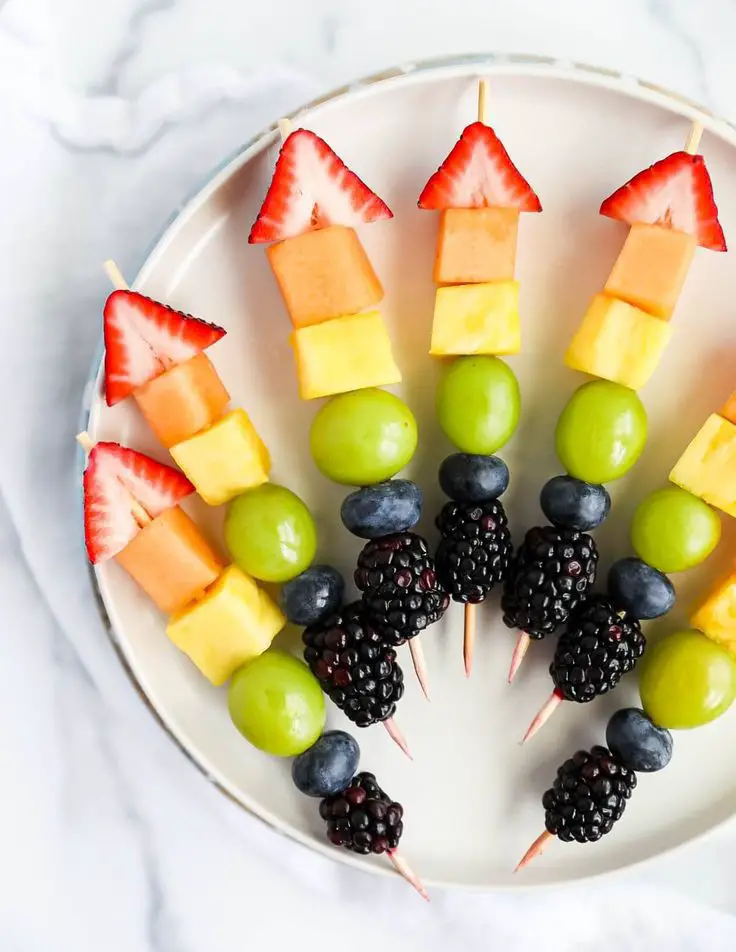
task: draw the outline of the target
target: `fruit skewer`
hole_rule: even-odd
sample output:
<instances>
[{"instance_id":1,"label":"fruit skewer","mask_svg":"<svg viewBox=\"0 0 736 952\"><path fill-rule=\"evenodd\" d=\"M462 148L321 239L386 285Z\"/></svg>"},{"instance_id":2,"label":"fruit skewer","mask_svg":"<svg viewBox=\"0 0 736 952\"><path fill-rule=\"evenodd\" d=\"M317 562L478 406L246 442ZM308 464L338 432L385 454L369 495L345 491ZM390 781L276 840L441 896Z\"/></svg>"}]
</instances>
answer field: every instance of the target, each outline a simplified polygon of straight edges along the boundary
<instances>
[{"instance_id":1,"label":"fruit skewer","mask_svg":"<svg viewBox=\"0 0 736 952\"><path fill-rule=\"evenodd\" d=\"M563 701L586 703L616 687L620 678L634 667L644 651L646 643L639 621L662 617L675 603L675 588L666 573L676 573L699 565L713 552L721 537L721 522L716 512L698 496L677 486L652 491L636 508L631 525L631 542L636 555L619 560L612 565L608 575L608 596L593 596L579 610L560 635L550 670L555 689L530 724L522 742L528 741L537 733ZM695 487L702 486L713 466L706 463L690 480ZM734 426L721 417L724 427ZM677 463L674 472L680 471L683 464Z\"/></svg>"},{"instance_id":2,"label":"fruit skewer","mask_svg":"<svg viewBox=\"0 0 736 952\"><path fill-rule=\"evenodd\" d=\"M634 392L653 374L671 334L670 321L698 244L713 250L725 251L725 242L718 218L710 179L702 156L696 154L703 128L696 122L689 133L684 151L676 152L635 176L603 202L600 213L631 225L627 238L602 293L595 296L567 351L565 361L569 367L602 379L583 385L571 397L557 424L556 450L569 475L552 479L542 490L542 508L553 525L530 530L506 582L502 604L506 625L520 630L508 677L513 680L532 639L544 637L568 621L571 611L587 597L595 581L598 556L594 540L584 532L599 525L608 515L610 500L602 483L622 477L638 460L646 439L646 411Z\"/></svg>"},{"instance_id":3,"label":"fruit skewer","mask_svg":"<svg viewBox=\"0 0 736 952\"><path fill-rule=\"evenodd\" d=\"M487 83L479 80L477 120L465 128L453 149L425 186L418 201L419 207L441 212L433 277L437 286L430 349L431 356L457 358L444 375L438 390L438 418L443 431L461 452L445 459L440 470L440 484L450 499L435 520L442 537L435 557L440 581L454 600L464 604L463 656L466 675L471 674L476 630L476 607L506 575L512 550L505 511L499 498L508 486L508 469L503 461L492 455L511 438L519 418L519 388L514 374L499 356L517 353L522 345L518 304L519 286L514 277L520 212L541 212L540 200L513 164L499 138L485 122Z\"/></svg>"},{"instance_id":4,"label":"fruit skewer","mask_svg":"<svg viewBox=\"0 0 736 952\"><path fill-rule=\"evenodd\" d=\"M158 360L166 330L176 346L181 335L180 325L209 329L213 326L178 313L131 291L114 262L106 263L106 271L117 289L106 304L106 387L109 396L111 382L119 384L112 394L116 401L132 392L157 434L187 472L205 500L213 504L232 499L225 526L226 541L238 564L225 570L212 591L208 591L223 567L187 518L183 531L198 557L209 553L209 576L197 577L199 589L186 589L179 602L156 602L164 612L176 612L166 631L174 641L215 684L225 682L244 661L266 650L287 619L253 581L281 582L301 578L313 558L316 545L316 531L309 510L290 490L267 482L270 465L269 453L242 409L220 417L225 407L220 399L204 419L202 412L191 413L188 421L186 410L207 398L215 387L205 378L204 385L185 373L191 360L179 365L174 361L181 353L172 345L171 367L148 380L140 380L140 369L133 358L142 350L129 338L139 333ZM172 551L169 536L158 532L142 536L128 557L124 552L117 559L154 597L160 587L161 565L166 567L165 591L176 584L175 566L186 575L191 559L188 545ZM330 567L316 566L310 570L329 584L320 594L333 611L342 601L343 579ZM391 715L385 718L386 731L408 756L407 744ZM151 330L140 317L141 308L154 313L155 327ZM219 649L216 634L203 630L219 621L223 630ZM208 372L229 402L229 397L210 362ZM125 380L121 367L130 375L139 374L135 381ZM109 307L116 294L125 295L113 308ZM281 543L285 533L292 543L285 549ZM173 443L171 433L175 431L182 442ZM261 636L264 623L267 637Z\"/></svg>"},{"instance_id":5,"label":"fruit skewer","mask_svg":"<svg viewBox=\"0 0 736 952\"><path fill-rule=\"evenodd\" d=\"M645 656L640 672L640 692L643 709L627 708L615 712L607 725L606 746L595 746L588 751L579 751L559 768L553 786L544 793L542 801L545 812L545 829L530 846L518 864L517 871L523 869L545 849L555 836L564 841L593 842L608 834L622 814L636 785L638 772L655 772L667 766L672 756L673 740L670 730L691 729L711 722L729 709L736 695L736 574L732 573L717 584L691 616L691 629L672 632L656 643Z\"/></svg>"},{"instance_id":6,"label":"fruit skewer","mask_svg":"<svg viewBox=\"0 0 736 952\"><path fill-rule=\"evenodd\" d=\"M294 329L291 340L295 354L301 398L330 397L314 419L310 441L314 461L324 475L340 484L364 486L366 493L383 491L387 499L394 491L390 478L408 463L416 447L416 424L407 406L395 396L376 389L402 381L383 319L376 308L384 293L353 226L393 217L388 207L342 161L321 138L284 120L278 125L283 139L270 186L249 236L249 243L270 243L266 253ZM426 665L417 634L443 612L444 593L438 588L424 540L409 531L410 525L394 526L386 539L379 539L373 530L358 562L374 562L355 571L368 623L394 648L408 640L414 668L424 693L428 696Z\"/></svg>"}]
</instances>

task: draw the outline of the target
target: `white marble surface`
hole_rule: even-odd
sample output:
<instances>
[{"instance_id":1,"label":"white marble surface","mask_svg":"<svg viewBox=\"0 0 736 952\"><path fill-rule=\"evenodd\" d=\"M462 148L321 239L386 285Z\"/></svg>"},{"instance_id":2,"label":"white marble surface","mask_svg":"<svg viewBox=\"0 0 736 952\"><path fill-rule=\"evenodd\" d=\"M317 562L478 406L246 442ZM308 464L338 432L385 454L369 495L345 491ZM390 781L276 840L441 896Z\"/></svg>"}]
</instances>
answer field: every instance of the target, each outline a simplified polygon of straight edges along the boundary
<instances>
[{"instance_id":1,"label":"white marble surface","mask_svg":"<svg viewBox=\"0 0 736 952\"><path fill-rule=\"evenodd\" d=\"M0 895L1 952L210 952L249 948L355 948L572 949L724 950L736 947L733 865L736 828L631 875L579 891L518 896L436 895L425 909L402 886L338 868L280 838L216 794L165 737L136 697L103 634L87 583L79 536L73 441L79 395L97 344L100 302L106 290L98 262L111 255L130 273L162 222L213 164L278 114L343 81L405 59L491 49L556 55L624 70L681 91L736 119L736 71L732 51L736 12L734 0L400 0L281 0L8 0L0 4L0 284L2 437L0 459Z\"/></svg>"}]
</instances>

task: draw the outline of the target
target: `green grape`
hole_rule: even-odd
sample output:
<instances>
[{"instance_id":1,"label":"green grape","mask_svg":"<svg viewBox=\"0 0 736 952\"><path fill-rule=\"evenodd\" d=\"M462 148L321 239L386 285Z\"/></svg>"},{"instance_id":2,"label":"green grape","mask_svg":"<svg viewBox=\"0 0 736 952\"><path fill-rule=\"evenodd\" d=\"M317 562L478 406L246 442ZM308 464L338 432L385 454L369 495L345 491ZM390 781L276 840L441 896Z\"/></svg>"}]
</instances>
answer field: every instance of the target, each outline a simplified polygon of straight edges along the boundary
<instances>
[{"instance_id":1,"label":"green grape","mask_svg":"<svg viewBox=\"0 0 736 952\"><path fill-rule=\"evenodd\" d=\"M258 749L277 756L295 756L312 746L322 732L326 718L324 697L318 682L303 662L281 651L270 649L236 671L229 686L228 705L230 716L236 728Z\"/></svg>"},{"instance_id":2,"label":"green grape","mask_svg":"<svg viewBox=\"0 0 736 952\"><path fill-rule=\"evenodd\" d=\"M642 703L647 715L660 727L675 729L695 728L714 720L726 711L736 696L736 662L726 650L697 630L682 630L671 633L649 647L640 665L639 684Z\"/></svg>"},{"instance_id":3,"label":"green grape","mask_svg":"<svg viewBox=\"0 0 736 952\"><path fill-rule=\"evenodd\" d=\"M685 490L673 486L657 490L644 499L635 510L631 526L631 539L633 547L641 559L660 571L666 573L682 571L699 564L707 558L719 542L721 531L721 521L717 513L704 502Z\"/></svg>"},{"instance_id":4,"label":"green grape","mask_svg":"<svg viewBox=\"0 0 736 952\"><path fill-rule=\"evenodd\" d=\"M600 484L620 478L637 462L644 448L647 435L647 418L645 408L635 392L618 384L603 380L596 380L583 385L571 396L558 421L556 431L556 448L558 457L569 475L590 483Z\"/></svg>"},{"instance_id":5,"label":"green grape","mask_svg":"<svg viewBox=\"0 0 736 952\"><path fill-rule=\"evenodd\" d=\"M439 423L445 434L461 451L474 454L491 455L508 441L517 427L520 411L520 390L515 374L505 362L496 357L479 355L459 358L452 362L440 381L437 392L436 409Z\"/></svg>"},{"instance_id":6,"label":"green grape","mask_svg":"<svg viewBox=\"0 0 736 952\"><path fill-rule=\"evenodd\" d=\"M310 448L315 463L322 474L340 484L363 486L381 482L395 475L410 461L416 449L418 439L416 421L409 407L398 397L384 390L369 388L336 396L323 405L314 418L310 435Z\"/></svg>"},{"instance_id":7,"label":"green grape","mask_svg":"<svg viewBox=\"0 0 736 952\"><path fill-rule=\"evenodd\" d=\"M310 512L301 499L285 487L266 483L235 498L230 504L225 521L225 541L234 562L244 571L255 578L270 582L284 582L297 576L309 566L315 555L317 538L315 525Z\"/></svg>"}]
</instances>

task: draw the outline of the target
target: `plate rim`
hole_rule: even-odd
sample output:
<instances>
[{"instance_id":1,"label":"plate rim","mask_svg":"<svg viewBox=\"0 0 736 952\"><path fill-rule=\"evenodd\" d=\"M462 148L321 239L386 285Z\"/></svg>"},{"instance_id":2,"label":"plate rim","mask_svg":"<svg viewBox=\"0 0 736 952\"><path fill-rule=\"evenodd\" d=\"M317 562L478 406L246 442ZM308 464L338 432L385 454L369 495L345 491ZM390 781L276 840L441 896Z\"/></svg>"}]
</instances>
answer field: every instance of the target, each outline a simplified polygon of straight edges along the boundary
<instances>
[{"instance_id":1,"label":"plate rim","mask_svg":"<svg viewBox=\"0 0 736 952\"><path fill-rule=\"evenodd\" d=\"M297 123L315 109L347 99L360 99L378 87L418 83L433 74L482 77L493 75L546 76L613 91L662 108L702 124L705 129L736 147L736 124L713 112L710 108L677 91L629 73L574 59L535 54L487 52L413 59L372 73L334 88L279 117ZM280 834L335 862L381 877L399 877L391 866L365 862L362 858L319 841L291 825L237 790L209 761L155 705L144 687L145 678L129 656L113 625L95 567L88 566L88 578L104 630L131 685L160 728L212 787L242 810ZM217 163L175 206L145 250L131 286L136 287L148 277L175 234L197 210L237 169L275 142L279 134L278 120L273 120ZM459 882L428 877L423 880L431 888L480 892L524 892L566 888L632 873L707 839L735 822L736 811L713 825L651 855L608 870L566 878L561 882L525 882L498 884ZM100 391L103 370L104 342L102 333L83 389L78 431L93 429L95 396ZM77 447L77 471L80 513L79 528L83 535L81 503L85 452Z\"/></svg>"}]
</instances>

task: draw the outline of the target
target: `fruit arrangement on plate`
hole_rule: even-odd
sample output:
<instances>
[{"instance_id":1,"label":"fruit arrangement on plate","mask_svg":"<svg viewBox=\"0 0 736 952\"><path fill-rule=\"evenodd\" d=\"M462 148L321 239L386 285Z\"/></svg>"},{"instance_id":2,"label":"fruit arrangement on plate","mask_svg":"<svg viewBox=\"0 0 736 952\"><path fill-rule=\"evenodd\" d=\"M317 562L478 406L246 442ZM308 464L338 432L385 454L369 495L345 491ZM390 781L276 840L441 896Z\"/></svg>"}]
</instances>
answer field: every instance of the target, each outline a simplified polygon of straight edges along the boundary
<instances>
[{"instance_id":1,"label":"fruit arrangement on plate","mask_svg":"<svg viewBox=\"0 0 736 952\"><path fill-rule=\"evenodd\" d=\"M637 463L647 440L647 412L636 391L652 376L673 330L669 322L698 247L727 250L695 127L685 148L642 171L603 202L600 213L628 224L629 233L602 293L595 296L566 353L567 365L594 378L573 392L556 425L556 450L565 472L545 482L539 500L548 524L533 527L516 547L501 498L513 474L497 453L512 437L521 415L520 385L504 357L519 352L522 338L515 264L521 212L542 212L539 199L485 119L486 83L480 83L478 113L420 193L419 208L440 212L433 277L437 287L428 354L444 363L436 395L436 421L456 449L439 466L438 482L448 500L436 515L437 548L416 531L425 501L420 485L399 475L418 449L419 433L410 406L385 388L402 380L381 311L382 285L355 229L393 216L387 205L313 131L285 126L272 180L247 240L267 245L266 256L288 314L300 396L321 402L312 419L309 442L313 463L326 478L348 488L340 512L343 527L362 541L353 580L360 596L346 603L346 581L332 565L315 562L319 530L308 507L288 486L271 483L271 456L245 408L230 408L230 394L206 351L223 343L226 330L132 291L113 265L109 269L116 287L104 306L104 394L110 406L131 398L176 467L114 442L79 437L88 454L84 478L85 536L90 563L115 559L167 618L166 634L214 686L228 683L228 708L233 725L257 750L292 758L296 789L318 799L330 842L361 854L383 854L426 897L423 885L398 851L404 811L359 764L359 742L343 730L326 730L325 694L358 729L381 724L410 757L394 715L405 689L399 651L407 647L420 685L429 698L429 674L419 638L457 601L464 606L463 656L467 676L472 669L477 607L498 586L505 625L519 632L507 680L513 681L532 642L560 632L550 670L554 690L526 732L529 741L562 702L586 703L611 690L640 662L641 709L623 708L609 720L605 746L595 746L566 760L543 800L546 828L518 865L523 868L551 839L597 841L620 818L640 772L661 770L673 754L672 730L704 725L726 711L736 695L736 573L718 582L692 615L692 630L675 631L649 647L640 623L666 614L676 599L669 576L704 562L720 540L719 510L736 516L736 395L707 420L670 473L672 485L649 494L638 506L631 525L632 555L612 564L604 594L595 591L599 554L592 532L609 517L612 506L605 484L621 478ZM223 536L227 559L181 504L194 492L209 506L227 505ZM271 645L287 622L302 629L303 661Z\"/></svg>"}]
</instances>

